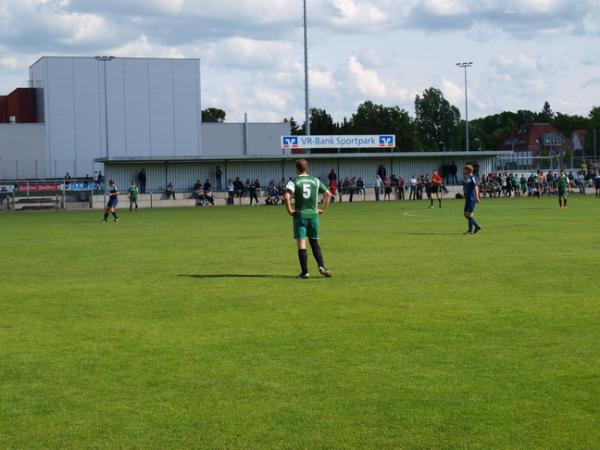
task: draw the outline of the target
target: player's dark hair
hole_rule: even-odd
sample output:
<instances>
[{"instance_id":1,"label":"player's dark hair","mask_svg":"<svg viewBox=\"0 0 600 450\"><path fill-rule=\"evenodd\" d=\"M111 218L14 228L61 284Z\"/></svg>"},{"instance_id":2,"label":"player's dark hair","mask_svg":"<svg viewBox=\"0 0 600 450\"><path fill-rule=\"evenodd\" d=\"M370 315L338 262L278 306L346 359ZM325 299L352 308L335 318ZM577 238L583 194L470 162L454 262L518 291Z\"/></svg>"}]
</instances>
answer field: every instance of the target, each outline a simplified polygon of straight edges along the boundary
<instances>
[{"instance_id":1,"label":"player's dark hair","mask_svg":"<svg viewBox=\"0 0 600 450\"><path fill-rule=\"evenodd\" d=\"M296 161L296 168L299 173L303 173L307 172L308 168L308 163L306 159L301 159Z\"/></svg>"}]
</instances>

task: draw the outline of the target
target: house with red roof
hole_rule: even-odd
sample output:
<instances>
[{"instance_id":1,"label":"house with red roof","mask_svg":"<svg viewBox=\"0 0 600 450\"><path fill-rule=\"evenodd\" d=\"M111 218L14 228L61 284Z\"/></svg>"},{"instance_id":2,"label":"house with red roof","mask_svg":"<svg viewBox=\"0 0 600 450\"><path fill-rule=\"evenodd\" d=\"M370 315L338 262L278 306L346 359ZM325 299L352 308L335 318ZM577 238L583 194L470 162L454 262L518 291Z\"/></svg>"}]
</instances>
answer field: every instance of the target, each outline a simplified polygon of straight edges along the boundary
<instances>
[{"instance_id":1,"label":"house with red roof","mask_svg":"<svg viewBox=\"0 0 600 450\"><path fill-rule=\"evenodd\" d=\"M526 152L531 156L540 156L545 151L560 150L564 151L574 149L573 141L553 126L546 123L527 124L514 131L500 146L500 150L511 150L517 152Z\"/></svg>"}]
</instances>

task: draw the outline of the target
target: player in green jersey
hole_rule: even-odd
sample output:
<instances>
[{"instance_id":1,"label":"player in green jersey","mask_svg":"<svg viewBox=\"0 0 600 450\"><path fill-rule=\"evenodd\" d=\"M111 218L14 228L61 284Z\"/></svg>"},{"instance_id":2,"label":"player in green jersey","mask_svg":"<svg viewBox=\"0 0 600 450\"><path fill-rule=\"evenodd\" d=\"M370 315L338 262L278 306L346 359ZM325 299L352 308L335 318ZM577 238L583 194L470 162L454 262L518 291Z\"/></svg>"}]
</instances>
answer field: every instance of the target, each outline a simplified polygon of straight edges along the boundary
<instances>
[{"instance_id":1,"label":"player in green jersey","mask_svg":"<svg viewBox=\"0 0 600 450\"><path fill-rule=\"evenodd\" d=\"M569 179L564 170L561 170L559 180L558 178L558 182L559 204L561 209L567 208L567 196L568 188L570 183Z\"/></svg>"},{"instance_id":2,"label":"player in green jersey","mask_svg":"<svg viewBox=\"0 0 600 450\"><path fill-rule=\"evenodd\" d=\"M137 213L138 209L138 205L137 200L139 190L135 182L135 180L132 180L132 182L128 190L130 203L130 212L132 211L134 204L135 206L135 210Z\"/></svg>"},{"instance_id":3,"label":"player in green jersey","mask_svg":"<svg viewBox=\"0 0 600 450\"><path fill-rule=\"evenodd\" d=\"M298 253L301 268L301 272L298 278L309 279L306 243L308 239L320 273L326 277L331 277L332 273L325 266L318 241L319 235L319 214L323 213L329 205L332 195L326 186L316 178L308 175L308 163L304 158L296 162L298 176L288 182L284 196L284 201L288 214L293 217L294 237L297 241ZM324 194L322 207L318 208L318 200L319 194ZM290 203L293 197L295 206Z\"/></svg>"}]
</instances>

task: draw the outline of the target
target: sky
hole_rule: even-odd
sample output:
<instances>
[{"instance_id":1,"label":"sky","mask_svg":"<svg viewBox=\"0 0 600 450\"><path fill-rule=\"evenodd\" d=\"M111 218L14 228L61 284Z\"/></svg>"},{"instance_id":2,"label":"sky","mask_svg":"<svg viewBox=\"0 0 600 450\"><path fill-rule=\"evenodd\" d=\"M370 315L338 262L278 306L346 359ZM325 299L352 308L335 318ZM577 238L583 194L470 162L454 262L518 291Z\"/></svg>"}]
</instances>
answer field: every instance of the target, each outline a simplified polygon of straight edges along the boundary
<instances>
[{"instance_id":1,"label":"sky","mask_svg":"<svg viewBox=\"0 0 600 450\"><path fill-rule=\"evenodd\" d=\"M430 87L437 87L464 114L464 72L454 64L465 61L475 63L468 71L469 117L474 118L509 110L527 109L539 111L546 100L556 112L586 115L600 100L600 0L307 0L311 98L311 106L325 109L337 120L351 116L361 102L368 100L387 105L397 105L413 113L415 96ZM29 66L41 56L63 55L201 58L202 108L217 107L226 110L228 121L241 121L247 112L250 122L278 121L291 116L304 120L303 0L0 0L0 95L5 95L17 87L27 86Z\"/></svg>"}]
</instances>

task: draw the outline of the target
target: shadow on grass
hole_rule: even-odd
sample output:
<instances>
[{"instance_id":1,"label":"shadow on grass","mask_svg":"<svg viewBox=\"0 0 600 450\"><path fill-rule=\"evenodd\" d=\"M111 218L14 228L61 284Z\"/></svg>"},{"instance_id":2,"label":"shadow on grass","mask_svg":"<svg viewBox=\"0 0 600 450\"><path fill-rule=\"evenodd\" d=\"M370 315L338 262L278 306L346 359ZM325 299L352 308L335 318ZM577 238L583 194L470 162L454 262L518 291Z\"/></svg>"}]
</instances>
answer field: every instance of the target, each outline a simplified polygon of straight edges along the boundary
<instances>
[{"instance_id":1,"label":"shadow on grass","mask_svg":"<svg viewBox=\"0 0 600 450\"><path fill-rule=\"evenodd\" d=\"M292 279L296 276L286 275L260 274L180 274L179 277L185 277L199 279L217 279L226 278L239 279L243 278L258 279Z\"/></svg>"},{"instance_id":2,"label":"shadow on grass","mask_svg":"<svg viewBox=\"0 0 600 450\"><path fill-rule=\"evenodd\" d=\"M395 232L397 233L392 233L397 235L418 236L456 236L461 234L462 233L453 232L455 233L447 232Z\"/></svg>"}]
</instances>

